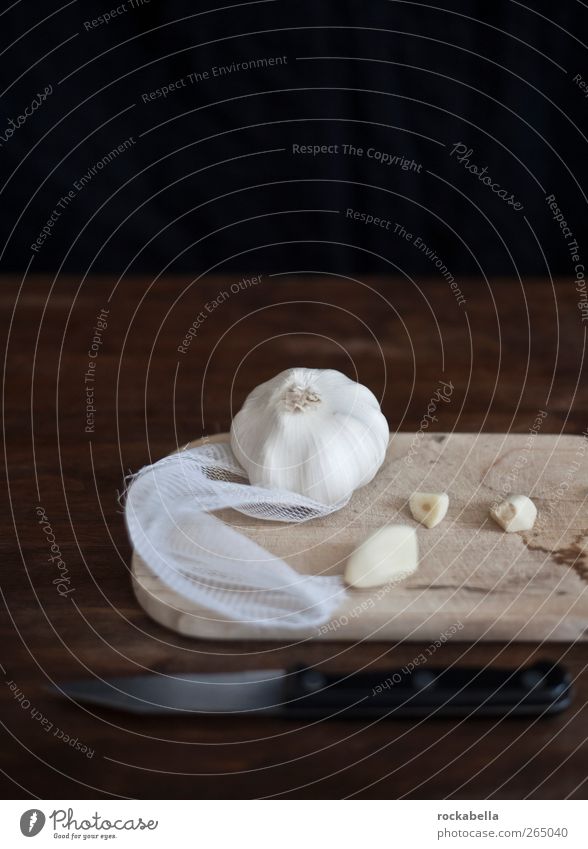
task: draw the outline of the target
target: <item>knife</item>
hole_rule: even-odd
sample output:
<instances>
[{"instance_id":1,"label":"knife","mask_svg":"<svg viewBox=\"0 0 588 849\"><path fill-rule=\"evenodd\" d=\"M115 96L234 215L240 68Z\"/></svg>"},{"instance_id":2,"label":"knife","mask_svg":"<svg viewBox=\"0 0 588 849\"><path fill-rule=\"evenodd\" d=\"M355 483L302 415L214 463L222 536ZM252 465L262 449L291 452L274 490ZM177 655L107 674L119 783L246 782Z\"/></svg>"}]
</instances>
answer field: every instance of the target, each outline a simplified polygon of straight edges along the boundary
<instances>
[{"instance_id":1,"label":"knife","mask_svg":"<svg viewBox=\"0 0 588 849\"><path fill-rule=\"evenodd\" d=\"M303 666L288 670L278 669L226 673L170 675L159 673L105 679L87 678L63 683L52 688L53 692L83 704L90 704L142 715L186 714L199 715L259 715L299 719L348 718L389 718L426 717L551 716L569 707L572 696L570 676L562 666L548 662L541 662L525 668L513 669L459 667L416 669L407 674L406 669L334 675Z\"/></svg>"}]
</instances>

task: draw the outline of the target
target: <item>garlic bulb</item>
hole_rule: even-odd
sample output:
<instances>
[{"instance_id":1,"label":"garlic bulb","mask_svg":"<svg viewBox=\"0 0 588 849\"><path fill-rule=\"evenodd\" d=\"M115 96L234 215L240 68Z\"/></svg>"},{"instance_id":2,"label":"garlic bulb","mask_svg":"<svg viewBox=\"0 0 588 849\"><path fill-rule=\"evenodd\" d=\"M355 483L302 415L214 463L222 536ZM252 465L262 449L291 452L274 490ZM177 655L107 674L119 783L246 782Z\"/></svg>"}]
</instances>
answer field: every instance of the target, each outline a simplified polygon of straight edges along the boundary
<instances>
[{"instance_id":1,"label":"garlic bulb","mask_svg":"<svg viewBox=\"0 0 588 849\"><path fill-rule=\"evenodd\" d=\"M297 492L324 504L332 505L350 496L354 490L370 482L383 463L389 439L389 427L376 398L370 390L335 370L293 368L282 372L272 379L260 385L249 394L242 408L233 420L231 428L231 447L238 461L247 471L251 484Z\"/></svg>"}]
</instances>

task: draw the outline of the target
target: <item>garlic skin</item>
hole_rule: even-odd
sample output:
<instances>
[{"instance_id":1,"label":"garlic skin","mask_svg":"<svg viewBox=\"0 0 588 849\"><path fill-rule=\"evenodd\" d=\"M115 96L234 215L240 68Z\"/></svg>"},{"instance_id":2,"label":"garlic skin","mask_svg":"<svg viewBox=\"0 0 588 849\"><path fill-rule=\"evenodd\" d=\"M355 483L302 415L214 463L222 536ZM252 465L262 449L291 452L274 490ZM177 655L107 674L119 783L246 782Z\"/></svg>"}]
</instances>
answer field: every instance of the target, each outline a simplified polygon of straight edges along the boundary
<instances>
[{"instance_id":1,"label":"garlic skin","mask_svg":"<svg viewBox=\"0 0 588 849\"><path fill-rule=\"evenodd\" d=\"M531 499L523 495L512 495L502 502L491 508L490 513L491 516L507 533L530 530L533 526L537 516L537 508Z\"/></svg>"},{"instance_id":2,"label":"garlic skin","mask_svg":"<svg viewBox=\"0 0 588 849\"><path fill-rule=\"evenodd\" d=\"M383 527L368 537L353 553L347 562L344 577L346 584L358 588L367 588L384 584L407 577L418 568L418 543L415 529L407 525L392 525Z\"/></svg>"},{"instance_id":3,"label":"garlic skin","mask_svg":"<svg viewBox=\"0 0 588 849\"><path fill-rule=\"evenodd\" d=\"M327 505L333 505L350 497L354 490L370 482L384 461L389 439L389 427L376 398L370 390L335 370L293 368L282 372L272 379L258 386L248 395L242 408L233 419L230 436L233 453L248 474L251 484L296 492Z\"/></svg>"},{"instance_id":4,"label":"garlic skin","mask_svg":"<svg viewBox=\"0 0 588 849\"><path fill-rule=\"evenodd\" d=\"M409 506L414 519L430 529L436 526L444 519L448 509L449 503L449 496L445 493L430 493L416 492L409 498Z\"/></svg>"}]
</instances>

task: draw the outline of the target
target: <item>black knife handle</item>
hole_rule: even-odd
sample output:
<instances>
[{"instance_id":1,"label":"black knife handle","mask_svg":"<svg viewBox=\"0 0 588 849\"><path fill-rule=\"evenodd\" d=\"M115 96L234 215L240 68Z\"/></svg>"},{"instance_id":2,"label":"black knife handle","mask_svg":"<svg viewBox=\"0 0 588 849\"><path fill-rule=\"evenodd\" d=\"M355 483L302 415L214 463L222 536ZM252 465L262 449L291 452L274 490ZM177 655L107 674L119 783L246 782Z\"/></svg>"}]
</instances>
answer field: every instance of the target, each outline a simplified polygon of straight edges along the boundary
<instances>
[{"instance_id":1,"label":"black knife handle","mask_svg":"<svg viewBox=\"0 0 588 849\"><path fill-rule=\"evenodd\" d=\"M283 707L287 715L297 718L375 718L380 717L397 718L432 716L441 718L470 716L475 717L502 716L552 716L567 708L571 702L572 692L569 673L559 665L546 660L527 667L516 669L461 667L442 668L425 666L408 671L402 669L345 675L332 675L307 667L298 667L288 672Z\"/></svg>"}]
</instances>

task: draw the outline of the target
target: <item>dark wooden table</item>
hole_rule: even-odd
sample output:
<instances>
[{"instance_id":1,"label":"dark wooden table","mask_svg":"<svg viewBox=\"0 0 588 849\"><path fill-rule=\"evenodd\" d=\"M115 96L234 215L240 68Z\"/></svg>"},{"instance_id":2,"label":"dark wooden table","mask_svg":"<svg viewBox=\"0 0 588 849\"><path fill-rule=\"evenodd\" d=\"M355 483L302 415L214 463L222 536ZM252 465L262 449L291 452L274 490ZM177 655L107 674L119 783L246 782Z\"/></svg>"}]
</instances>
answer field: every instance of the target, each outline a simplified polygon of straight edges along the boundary
<instances>
[{"instance_id":1,"label":"dark wooden table","mask_svg":"<svg viewBox=\"0 0 588 849\"><path fill-rule=\"evenodd\" d=\"M289 366L333 367L354 375L379 395L392 429L415 430L440 379L453 381L454 399L439 412L438 430L527 432L540 409L549 411L543 432L581 433L588 425L587 385L582 370L585 336L573 281L524 280L459 281L466 303L460 305L445 282L382 279L263 277L252 285L231 293L231 278L181 279L48 278L2 279L0 296L9 331L4 413L8 490L8 522L2 537L1 713L0 780L4 796L83 797L413 797L586 798L588 787L587 733L588 655L585 645L447 645L435 655L438 662L520 664L538 657L561 658L577 681L573 708L554 720L299 723L249 719L137 718L60 701L45 690L49 682L93 673L102 676L145 671L229 670L306 663L341 669L403 665L425 648L417 644L307 645L302 649L271 644L201 642L184 639L150 621L134 601L128 571L130 552L117 499L124 475L192 438L229 429L231 414L254 385ZM50 561L47 522L53 533L63 564ZM183 342L193 322L195 337Z\"/></svg>"}]
</instances>

